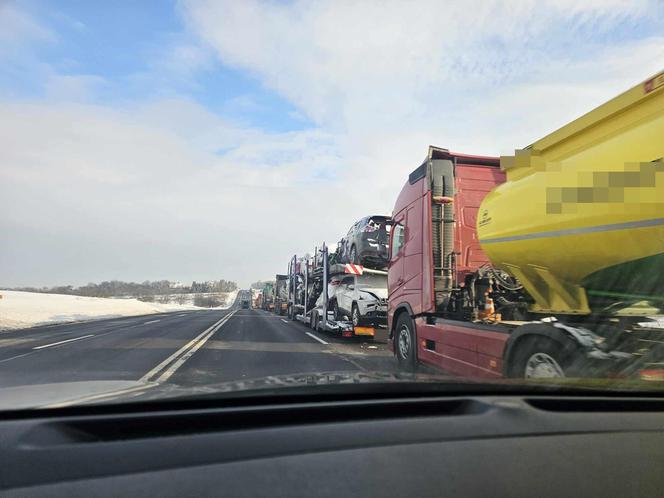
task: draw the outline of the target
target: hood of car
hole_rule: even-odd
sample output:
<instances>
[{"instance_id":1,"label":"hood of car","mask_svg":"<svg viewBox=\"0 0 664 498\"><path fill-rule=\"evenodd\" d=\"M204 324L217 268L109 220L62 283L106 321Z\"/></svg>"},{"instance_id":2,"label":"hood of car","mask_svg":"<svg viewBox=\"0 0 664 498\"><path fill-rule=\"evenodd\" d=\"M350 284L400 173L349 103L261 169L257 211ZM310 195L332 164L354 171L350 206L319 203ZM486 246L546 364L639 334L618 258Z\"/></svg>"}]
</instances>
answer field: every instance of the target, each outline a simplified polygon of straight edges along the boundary
<instances>
[{"instance_id":1,"label":"hood of car","mask_svg":"<svg viewBox=\"0 0 664 498\"><path fill-rule=\"evenodd\" d=\"M375 299L388 299L388 292L386 288L372 287L362 287L356 290L361 293L367 294Z\"/></svg>"}]
</instances>

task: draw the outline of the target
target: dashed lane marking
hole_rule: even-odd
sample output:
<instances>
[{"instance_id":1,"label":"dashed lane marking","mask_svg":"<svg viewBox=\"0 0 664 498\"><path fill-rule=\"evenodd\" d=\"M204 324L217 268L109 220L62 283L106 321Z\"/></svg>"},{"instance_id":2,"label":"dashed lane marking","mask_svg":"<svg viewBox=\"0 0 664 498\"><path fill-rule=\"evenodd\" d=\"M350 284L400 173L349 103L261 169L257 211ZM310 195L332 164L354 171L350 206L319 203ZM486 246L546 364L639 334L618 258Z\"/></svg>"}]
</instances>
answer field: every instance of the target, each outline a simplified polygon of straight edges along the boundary
<instances>
[{"instance_id":1,"label":"dashed lane marking","mask_svg":"<svg viewBox=\"0 0 664 498\"><path fill-rule=\"evenodd\" d=\"M307 331L308 332L304 332L309 336L322 344L326 345L330 344L314 334Z\"/></svg>"},{"instance_id":2,"label":"dashed lane marking","mask_svg":"<svg viewBox=\"0 0 664 498\"><path fill-rule=\"evenodd\" d=\"M56 342L54 343L43 345L32 348L34 350L38 350L55 346L80 340L92 337L94 337L94 334L91 334L79 337L65 340Z\"/></svg>"}]
</instances>

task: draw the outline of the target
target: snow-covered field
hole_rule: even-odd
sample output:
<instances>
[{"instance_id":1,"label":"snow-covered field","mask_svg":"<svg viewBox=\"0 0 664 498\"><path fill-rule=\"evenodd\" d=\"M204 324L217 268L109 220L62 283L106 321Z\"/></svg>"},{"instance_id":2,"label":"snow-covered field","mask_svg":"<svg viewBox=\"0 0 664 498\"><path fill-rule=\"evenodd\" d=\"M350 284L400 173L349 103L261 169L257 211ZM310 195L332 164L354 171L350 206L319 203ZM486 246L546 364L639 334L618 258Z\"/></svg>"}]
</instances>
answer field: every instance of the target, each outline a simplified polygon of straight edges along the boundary
<instances>
[{"instance_id":1,"label":"snow-covered field","mask_svg":"<svg viewBox=\"0 0 664 498\"><path fill-rule=\"evenodd\" d=\"M148 314L172 311L204 309L188 304L183 305L173 304L150 303L139 301L135 299L113 298L99 298L52 294L12 291L0 291L0 330L9 330L48 324ZM237 295L237 291L224 293L225 304L218 308L226 308L233 304Z\"/></svg>"}]
</instances>

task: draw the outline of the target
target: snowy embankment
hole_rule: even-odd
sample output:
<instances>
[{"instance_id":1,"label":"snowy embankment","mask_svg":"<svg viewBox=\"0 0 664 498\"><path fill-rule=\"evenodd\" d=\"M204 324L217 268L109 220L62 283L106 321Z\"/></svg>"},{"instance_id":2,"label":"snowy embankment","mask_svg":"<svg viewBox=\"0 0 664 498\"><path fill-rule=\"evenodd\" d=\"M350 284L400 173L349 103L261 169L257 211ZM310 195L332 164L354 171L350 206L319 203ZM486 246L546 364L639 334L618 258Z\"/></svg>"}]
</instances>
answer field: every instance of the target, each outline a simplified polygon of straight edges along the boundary
<instances>
[{"instance_id":1,"label":"snowy embankment","mask_svg":"<svg viewBox=\"0 0 664 498\"><path fill-rule=\"evenodd\" d=\"M175 311L210 309L197 307L189 304L182 305L176 304L149 303L129 298L99 298L65 295L14 291L0 291L0 331L24 328L40 325L139 315ZM234 303L238 291L224 293L225 300L224 305L214 309L221 309L229 307Z\"/></svg>"}]
</instances>

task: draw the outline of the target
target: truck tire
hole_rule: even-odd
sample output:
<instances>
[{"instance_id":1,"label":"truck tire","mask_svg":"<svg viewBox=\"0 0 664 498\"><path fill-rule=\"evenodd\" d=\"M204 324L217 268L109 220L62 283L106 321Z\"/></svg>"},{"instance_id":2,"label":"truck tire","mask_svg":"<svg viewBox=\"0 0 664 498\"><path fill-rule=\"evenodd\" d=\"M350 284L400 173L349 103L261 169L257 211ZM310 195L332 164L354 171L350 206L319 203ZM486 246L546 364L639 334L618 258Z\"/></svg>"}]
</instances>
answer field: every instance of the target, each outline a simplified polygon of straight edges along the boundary
<instances>
[{"instance_id":1,"label":"truck tire","mask_svg":"<svg viewBox=\"0 0 664 498\"><path fill-rule=\"evenodd\" d=\"M351 316L352 322L354 327L360 326L361 318L358 305L355 303L353 303L352 308Z\"/></svg>"},{"instance_id":2,"label":"truck tire","mask_svg":"<svg viewBox=\"0 0 664 498\"><path fill-rule=\"evenodd\" d=\"M415 326L408 313L400 313L397 321L394 339L394 347L399 369L408 372L414 372L417 368L416 345L416 333Z\"/></svg>"},{"instance_id":3,"label":"truck tire","mask_svg":"<svg viewBox=\"0 0 664 498\"><path fill-rule=\"evenodd\" d=\"M319 325L319 320L318 313L314 311L313 313L312 311L312 328L314 331L318 331L319 328L318 323Z\"/></svg>"},{"instance_id":4,"label":"truck tire","mask_svg":"<svg viewBox=\"0 0 664 498\"><path fill-rule=\"evenodd\" d=\"M332 308L333 314L333 318L336 322L341 320L338 304L336 300L334 300L330 303Z\"/></svg>"},{"instance_id":5,"label":"truck tire","mask_svg":"<svg viewBox=\"0 0 664 498\"><path fill-rule=\"evenodd\" d=\"M553 340L538 336L524 339L516 345L516 350L513 355L509 371L510 377L517 378L563 378L570 375L575 356L572 352Z\"/></svg>"}]
</instances>

